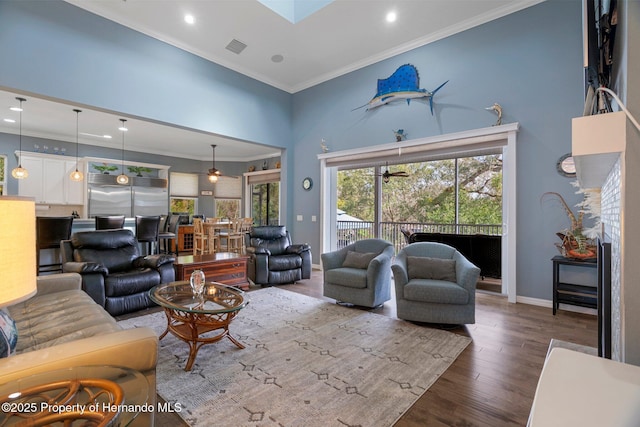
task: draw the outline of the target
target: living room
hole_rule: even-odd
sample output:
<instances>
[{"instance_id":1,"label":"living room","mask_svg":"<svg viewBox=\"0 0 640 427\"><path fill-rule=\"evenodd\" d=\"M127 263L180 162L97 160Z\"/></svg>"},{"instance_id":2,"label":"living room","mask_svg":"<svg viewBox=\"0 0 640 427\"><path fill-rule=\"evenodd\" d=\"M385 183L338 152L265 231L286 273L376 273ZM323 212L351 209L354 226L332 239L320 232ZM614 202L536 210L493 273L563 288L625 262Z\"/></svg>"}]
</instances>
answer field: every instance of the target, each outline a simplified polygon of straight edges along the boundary
<instances>
[{"instance_id":1,"label":"living room","mask_svg":"<svg viewBox=\"0 0 640 427\"><path fill-rule=\"evenodd\" d=\"M555 233L564 227L564 213L541 205L540 196L549 191L560 192L573 207L580 199L567 179L556 173L557 159L571 150L571 119L582 115L584 100L582 57L581 2L546 1L292 94L257 81L89 13L65 2L0 2L0 51L5 59L0 66L0 87L25 93L67 101L264 144L282 150L282 220L296 241L311 244L315 266L320 264L320 254L329 250L323 246L321 221L311 222L313 215L322 218L320 153L322 140L332 153L391 143L393 139L392 129L405 128L414 139L490 127L496 116L484 109L496 102L504 107L503 123L518 123L517 144L517 240L515 246L515 301L551 308L552 288L551 258L557 254ZM390 76L400 65L410 63L420 69L421 87L432 89L449 80L434 98L434 116L430 114L428 105L417 102L395 104L368 111L350 111L372 98L377 80ZM617 47L622 65L618 71L616 89L632 111L637 111L638 77L629 72L638 65L630 54L637 45L637 2L622 2L624 13ZM637 290L626 288L618 311L622 328L619 360L638 364L640 341L634 307L639 297ZM632 261L637 239L627 239L622 257L623 277L632 278L640 276ZM19 149L15 139L0 135L1 152L9 154ZM309 175L316 184L309 192L302 189L300 183ZM163 159L153 163L170 164L190 170L182 161ZM625 218L634 217L634 199L625 204ZM6 194L17 194L17 184L9 179ZM624 232L634 237L634 224L625 223ZM638 143L638 134L630 131L629 142ZM16 159L10 155L9 171L16 165ZM157 52L157 56L143 55L139 52ZM116 150L109 156L118 158Z\"/></svg>"}]
</instances>

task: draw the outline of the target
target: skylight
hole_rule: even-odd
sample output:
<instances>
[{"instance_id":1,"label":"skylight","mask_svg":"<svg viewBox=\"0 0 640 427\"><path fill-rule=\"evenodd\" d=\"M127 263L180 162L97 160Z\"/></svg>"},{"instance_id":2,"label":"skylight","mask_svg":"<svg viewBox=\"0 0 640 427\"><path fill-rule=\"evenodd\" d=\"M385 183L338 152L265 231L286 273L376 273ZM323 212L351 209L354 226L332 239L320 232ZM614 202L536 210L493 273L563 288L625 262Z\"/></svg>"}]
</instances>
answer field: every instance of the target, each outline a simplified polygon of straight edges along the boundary
<instances>
[{"instance_id":1,"label":"skylight","mask_svg":"<svg viewBox=\"0 0 640 427\"><path fill-rule=\"evenodd\" d=\"M294 24L297 23L316 12L335 0L257 0L261 3Z\"/></svg>"}]
</instances>

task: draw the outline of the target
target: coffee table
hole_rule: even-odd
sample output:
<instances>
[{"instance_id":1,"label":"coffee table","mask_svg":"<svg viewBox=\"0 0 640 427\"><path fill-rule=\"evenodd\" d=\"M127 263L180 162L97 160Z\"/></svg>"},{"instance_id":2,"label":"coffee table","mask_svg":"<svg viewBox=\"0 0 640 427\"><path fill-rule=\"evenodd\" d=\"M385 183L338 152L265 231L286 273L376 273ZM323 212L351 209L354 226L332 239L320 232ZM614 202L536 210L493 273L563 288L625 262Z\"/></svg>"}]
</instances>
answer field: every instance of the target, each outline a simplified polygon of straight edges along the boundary
<instances>
[{"instance_id":1,"label":"coffee table","mask_svg":"<svg viewBox=\"0 0 640 427\"><path fill-rule=\"evenodd\" d=\"M188 281L180 281L156 286L149 291L151 300L163 307L167 318L167 328L160 337L161 340L170 332L175 336L188 344L190 349L185 371L190 371L195 360L198 350L204 345L216 342L226 337L242 350L245 346L232 336L229 331L229 324L249 302L242 290L219 283L213 282L207 282L202 296L195 296Z\"/></svg>"}]
</instances>

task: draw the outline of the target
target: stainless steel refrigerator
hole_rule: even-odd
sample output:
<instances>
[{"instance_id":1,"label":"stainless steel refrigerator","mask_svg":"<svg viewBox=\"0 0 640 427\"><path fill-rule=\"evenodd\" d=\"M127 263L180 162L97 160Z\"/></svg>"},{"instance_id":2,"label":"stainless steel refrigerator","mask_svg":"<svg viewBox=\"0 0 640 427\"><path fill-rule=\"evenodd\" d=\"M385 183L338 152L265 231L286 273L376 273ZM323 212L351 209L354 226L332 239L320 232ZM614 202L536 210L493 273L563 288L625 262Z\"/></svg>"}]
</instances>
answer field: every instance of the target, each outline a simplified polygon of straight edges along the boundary
<instances>
[{"instance_id":1,"label":"stainless steel refrigerator","mask_svg":"<svg viewBox=\"0 0 640 427\"><path fill-rule=\"evenodd\" d=\"M131 177L127 185L116 184L116 176L103 174L89 174L88 185L88 217L107 215L124 215L129 218L138 215L159 215L168 213L169 197L167 187L167 180L157 178Z\"/></svg>"}]
</instances>

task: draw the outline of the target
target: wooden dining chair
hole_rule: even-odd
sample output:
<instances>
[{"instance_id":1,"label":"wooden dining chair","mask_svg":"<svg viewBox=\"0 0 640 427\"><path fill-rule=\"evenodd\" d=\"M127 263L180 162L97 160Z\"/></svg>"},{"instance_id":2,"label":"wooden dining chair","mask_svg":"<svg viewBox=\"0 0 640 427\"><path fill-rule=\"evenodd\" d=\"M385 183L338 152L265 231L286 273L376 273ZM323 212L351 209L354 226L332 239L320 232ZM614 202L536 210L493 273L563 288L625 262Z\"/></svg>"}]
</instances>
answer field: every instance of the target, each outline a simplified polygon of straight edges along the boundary
<instances>
[{"instance_id":1,"label":"wooden dining chair","mask_svg":"<svg viewBox=\"0 0 640 427\"><path fill-rule=\"evenodd\" d=\"M242 250L241 254L246 254L246 240L244 236L251 231L251 230L253 226L253 218L249 217L245 218L243 218L242 221L240 232L242 238L241 243Z\"/></svg>"},{"instance_id":2,"label":"wooden dining chair","mask_svg":"<svg viewBox=\"0 0 640 427\"><path fill-rule=\"evenodd\" d=\"M213 227L206 227L204 221L200 218L194 218L193 221L194 232L193 237L193 254L195 255L210 254L215 253L216 247L216 237Z\"/></svg>"},{"instance_id":3,"label":"wooden dining chair","mask_svg":"<svg viewBox=\"0 0 640 427\"><path fill-rule=\"evenodd\" d=\"M202 219L198 218L193 218L193 255L200 255L204 254L208 252L208 237L205 233Z\"/></svg>"},{"instance_id":4,"label":"wooden dining chair","mask_svg":"<svg viewBox=\"0 0 640 427\"><path fill-rule=\"evenodd\" d=\"M227 252L243 253L243 247L244 235L243 228L244 218L235 218L231 220L230 225L229 232L227 238Z\"/></svg>"}]
</instances>

